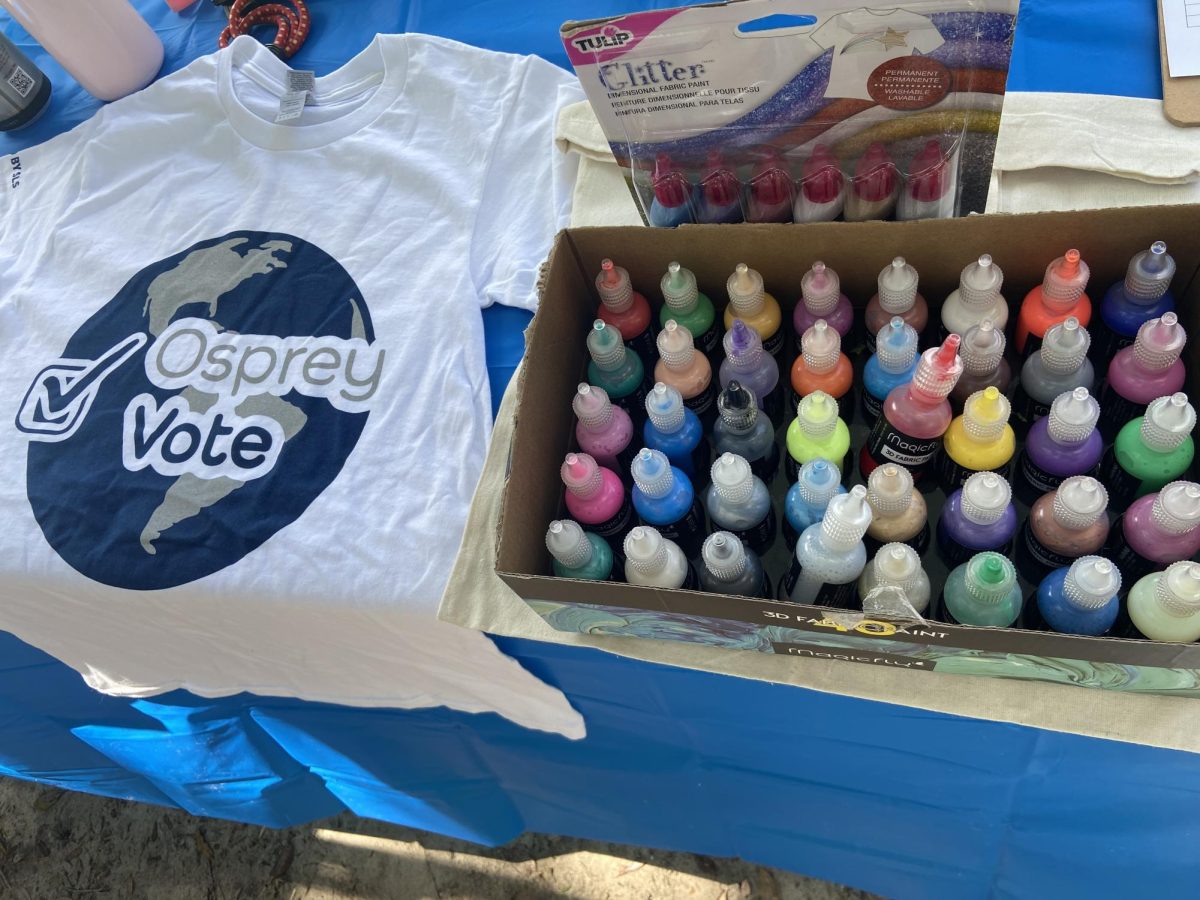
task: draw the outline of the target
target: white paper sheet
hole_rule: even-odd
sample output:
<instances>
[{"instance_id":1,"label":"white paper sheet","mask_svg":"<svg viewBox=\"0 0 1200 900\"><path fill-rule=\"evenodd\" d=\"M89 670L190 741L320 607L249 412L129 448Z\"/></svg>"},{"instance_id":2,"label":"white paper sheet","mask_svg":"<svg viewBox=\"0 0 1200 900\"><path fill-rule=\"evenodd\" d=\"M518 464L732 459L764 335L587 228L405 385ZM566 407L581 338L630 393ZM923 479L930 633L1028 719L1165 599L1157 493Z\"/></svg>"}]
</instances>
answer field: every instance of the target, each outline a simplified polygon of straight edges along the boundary
<instances>
[{"instance_id":1,"label":"white paper sheet","mask_svg":"<svg viewBox=\"0 0 1200 900\"><path fill-rule=\"evenodd\" d=\"M1200 75L1200 0L1162 0L1164 27L1167 48L1169 73L1173 77L1195 76Z\"/></svg>"}]
</instances>

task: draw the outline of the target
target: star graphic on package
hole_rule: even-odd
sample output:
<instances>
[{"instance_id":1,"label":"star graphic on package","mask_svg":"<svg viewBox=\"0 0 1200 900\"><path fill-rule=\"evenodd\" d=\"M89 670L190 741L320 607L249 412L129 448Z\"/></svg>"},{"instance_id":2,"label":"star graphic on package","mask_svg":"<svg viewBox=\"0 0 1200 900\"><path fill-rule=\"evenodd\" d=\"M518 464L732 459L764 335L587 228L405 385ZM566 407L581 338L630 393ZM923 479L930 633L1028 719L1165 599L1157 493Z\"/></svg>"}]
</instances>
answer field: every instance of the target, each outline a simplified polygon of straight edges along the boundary
<instances>
[{"instance_id":1,"label":"star graphic on package","mask_svg":"<svg viewBox=\"0 0 1200 900\"><path fill-rule=\"evenodd\" d=\"M889 27L882 36L878 39L882 46L886 48L903 47L907 46L907 31L897 31Z\"/></svg>"}]
</instances>

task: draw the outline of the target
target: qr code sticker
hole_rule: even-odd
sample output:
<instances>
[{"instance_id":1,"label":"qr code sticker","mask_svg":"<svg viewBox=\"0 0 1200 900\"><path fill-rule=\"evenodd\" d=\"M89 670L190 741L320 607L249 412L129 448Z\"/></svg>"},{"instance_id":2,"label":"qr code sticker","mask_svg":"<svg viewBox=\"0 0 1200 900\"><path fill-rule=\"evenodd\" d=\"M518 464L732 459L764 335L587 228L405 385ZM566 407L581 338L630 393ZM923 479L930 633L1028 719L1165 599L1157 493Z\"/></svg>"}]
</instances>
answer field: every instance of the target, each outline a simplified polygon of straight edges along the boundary
<instances>
[{"instance_id":1,"label":"qr code sticker","mask_svg":"<svg viewBox=\"0 0 1200 900\"><path fill-rule=\"evenodd\" d=\"M9 85L23 98L28 96L34 84L33 78L24 70L19 66L14 66L13 72L7 80Z\"/></svg>"}]
</instances>

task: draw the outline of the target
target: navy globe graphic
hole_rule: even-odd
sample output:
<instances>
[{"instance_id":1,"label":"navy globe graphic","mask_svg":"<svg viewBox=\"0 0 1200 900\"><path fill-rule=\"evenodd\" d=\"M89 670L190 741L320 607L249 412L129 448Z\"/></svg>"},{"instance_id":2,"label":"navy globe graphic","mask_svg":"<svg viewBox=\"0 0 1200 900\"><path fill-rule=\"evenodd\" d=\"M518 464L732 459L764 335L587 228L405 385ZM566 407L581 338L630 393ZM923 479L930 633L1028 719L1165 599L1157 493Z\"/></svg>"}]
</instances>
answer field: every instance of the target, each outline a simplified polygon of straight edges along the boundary
<instances>
[{"instance_id":1,"label":"navy globe graphic","mask_svg":"<svg viewBox=\"0 0 1200 900\"><path fill-rule=\"evenodd\" d=\"M60 355L65 362L111 359L118 345L138 348L104 376L75 428L65 439L30 441L27 464L27 491L32 510L48 542L69 566L97 582L141 591L168 588L200 579L237 562L302 515L337 476L361 435L368 413L336 408L327 398L297 391L249 393L236 411L271 425L270 432L283 441L272 467L258 478L200 477L191 473L165 474L149 466L132 471L122 459L126 411L136 396L151 394L160 409L169 401L199 416L218 399L195 385L167 391L149 379L144 365L157 337L180 319L204 319L216 332L294 338L359 339L372 345L375 336L366 302L346 269L316 245L288 234L239 230L198 244L144 268L75 332ZM188 445L186 434L162 451L167 456ZM260 447L267 429L259 429L258 444L247 438L245 448ZM66 404L69 390L54 400Z\"/></svg>"}]
</instances>

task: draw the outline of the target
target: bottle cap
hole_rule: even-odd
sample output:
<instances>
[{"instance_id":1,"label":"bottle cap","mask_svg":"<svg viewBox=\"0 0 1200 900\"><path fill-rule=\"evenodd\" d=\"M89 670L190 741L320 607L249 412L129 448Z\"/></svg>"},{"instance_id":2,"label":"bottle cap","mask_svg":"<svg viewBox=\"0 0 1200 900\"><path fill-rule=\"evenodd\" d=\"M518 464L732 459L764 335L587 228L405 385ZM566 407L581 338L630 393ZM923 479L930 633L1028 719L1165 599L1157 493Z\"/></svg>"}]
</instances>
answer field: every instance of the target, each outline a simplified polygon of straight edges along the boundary
<instances>
[{"instance_id":1,"label":"bottle cap","mask_svg":"<svg viewBox=\"0 0 1200 900\"><path fill-rule=\"evenodd\" d=\"M1066 530L1077 531L1089 528L1103 516L1107 507L1108 497L1106 488L1095 478L1083 474L1064 479L1054 493L1052 504L1052 514L1055 521Z\"/></svg>"},{"instance_id":2,"label":"bottle cap","mask_svg":"<svg viewBox=\"0 0 1200 900\"><path fill-rule=\"evenodd\" d=\"M959 351L963 361L963 372L975 375L986 375L996 372L1004 354L1006 340L1003 331L996 329L991 318L986 318L969 328L963 336Z\"/></svg>"},{"instance_id":3,"label":"bottle cap","mask_svg":"<svg viewBox=\"0 0 1200 900\"><path fill-rule=\"evenodd\" d=\"M853 184L854 191L864 202L879 202L890 198L895 191L897 182L897 170L889 154L880 142L872 142L865 153L856 163Z\"/></svg>"},{"instance_id":4,"label":"bottle cap","mask_svg":"<svg viewBox=\"0 0 1200 900\"><path fill-rule=\"evenodd\" d=\"M1176 270L1176 264L1173 258L1167 251L1167 245L1161 241L1155 241L1150 248L1135 255L1130 261L1124 283L1126 295L1130 298L1148 303L1158 299L1167 292Z\"/></svg>"},{"instance_id":5,"label":"bottle cap","mask_svg":"<svg viewBox=\"0 0 1200 900\"><path fill-rule=\"evenodd\" d=\"M655 528L648 526L639 526L632 529L626 537L624 543L624 550L627 561L636 570L648 576L661 571L666 567L668 560L667 542Z\"/></svg>"},{"instance_id":6,"label":"bottle cap","mask_svg":"<svg viewBox=\"0 0 1200 900\"><path fill-rule=\"evenodd\" d=\"M1041 363L1047 371L1059 374L1069 374L1077 371L1082 365L1087 356L1091 341L1090 333L1081 325L1076 317L1072 316L1048 329L1043 338L1043 343L1039 351Z\"/></svg>"},{"instance_id":7,"label":"bottle cap","mask_svg":"<svg viewBox=\"0 0 1200 900\"><path fill-rule=\"evenodd\" d=\"M668 495L674 487L674 475L668 457L661 451L643 447L631 463L631 473L638 489L647 497L659 499Z\"/></svg>"},{"instance_id":8,"label":"bottle cap","mask_svg":"<svg viewBox=\"0 0 1200 900\"><path fill-rule=\"evenodd\" d=\"M749 317L754 316L762 310L764 303L764 286L761 274L743 263L738 263L734 272L727 281L727 290L730 303L736 315Z\"/></svg>"},{"instance_id":9,"label":"bottle cap","mask_svg":"<svg viewBox=\"0 0 1200 900\"><path fill-rule=\"evenodd\" d=\"M826 546L835 550L850 550L857 546L871 524L872 518L871 508L866 501L867 488L857 484L846 494L838 494L830 500L820 524L822 539Z\"/></svg>"},{"instance_id":10,"label":"bottle cap","mask_svg":"<svg viewBox=\"0 0 1200 900\"><path fill-rule=\"evenodd\" d=\"M684 370L690 366L695 356L695 352L692 334L685 326L681 325L674 319L669 319L657 338L657 344L661 361L671 370Z\"/></svg>"},{"instance_id":11,"label":"bottle cap","mask_svg":"<svg viewBox=\"0 0 1200 900\"><path fill-rule=\"evenodd\" d=\"M763 352L762 342L757 330L740 319L734 319L732 326L723 337L723 344L727 359L731 367L737 371L746 372L757 368L762 358Z\"/></svg>"},{"instance_id":12,"label":"bottle cap","mask_svg":"<svg viewBox=\"0 0 1200 900\"><path fill-rule=\"evenodd\" d=\"M824 391L816 391L799 400L797 411L797 418L801 432L810 439L819 439L831 435L835 430L839 420L837 401Z\"/></svg>"},{"instance_id":13,"label":"bottle cap","mask_svg":"<svg viewBox=\"0 0 1200 900\"><path fill-rule=\"evenodd\" d=\"M990 386L983 390L975 392L968 397L964 404L963 427L969 437L978 443L989 443L999 439L1007 426L1010 413L1010 402L995 386Z\"/></svg>"},{"instance_id":14,"label":"bottle cap","mask_svg":"<svg viewBox=\"0 0 1200 900\"><path fill-rule=\"evenodd\" d=\"M681 394L677 389L662 382L657 382L647 396L645 406L648 417L655 429L664 434L677 432L683 425L685 420L685 408Z\"/></svg>"},{"instance_id":15,"label":"bottle cap","mask_svg":"<svg viewBox=\"0 0 1200 900\"><path fill-rule=\"evenodd\" d=\"M619 330L597 318L587 338L587 347L592 360L599 369L606 371L613 371L621 367L625 361L626 349Z\"/></svg>"},{"instance_id":16,"label":"bottle cap","mask_svg":"<svg viewBox=\"0 0 1200 900\"><path fill-rule=\"evenodd\" d=\"M883 371L893 374L897 374L907 371L916 359L918 347L918 335L914 328L897 315L876 335L876 354L880 366Z\"/></svg>"},{"instance_id":17,"label":"bottle cap","mask_svg":"<svg viewBox=\"0 0 1200 900\"><path fill-rule=\"evenodd\" d=\"M698 300L698 288L694 273L677 262L670 262L666 273L659 282L666 306L674 312L685 314L695 310Z\"/></svg>"},{"instance_id":18,"label":"bottle cap","mask_svg":"<svg viewBox=\"0 0 1200 900\"><path fill-rule=\"evenodd\" d=\"M814 509L823 509L839 490L841 474L838 466L824 459L813 459L801 466L797 479L798 491L805 504Z\"/></svg>"},{"instance_id":19,"label":"bottle cap","mask_svg":"<svg viewBox=\"0 0 1200 900\"><path fill-rule=\"evenodd\" d=\"M990 254L983 254L976 261L969 264L964 268L960 276L959 292L961 301L968 306L979 307L992 304L999 296L1003 281L1003 273L1000 267L994 263Z\"/></svg>"},{"instance_id":20,"label":"bottle cap","mask_svg":"<svg viewBox=\"0 0 1200 900\"><path fill-rule=\"evenodd\" d=\"M801 338L802 355L806 367L812 373L826 373L834 370L841 355L841 336L837 330L830 327L825 319L817 319L815 323L806 330Z\"/></svg>"},{"instance_id":21,"label":"bottle cap","mask_svg":"<svg viewBox=\"0 0 1200 900\"><path fill-rule=\"evenodd\" d=\"M728 167L720 151L710 150L707 156L706 167L701 183L706 202L715 206L728 206L738 201L741 193L741 185L735 174Z\"/></svg>"},{"instance_id":22,"label":"bottle cap","mask_svg":"<svg viewBox=\"0 0 1200 900\"><path fill-rule=\"evenodd\" d=\"M1084 292L1090 275L1089 267L1081 258L1078 250L1072 249L1050 263L1046 270L1042 287L1043 302L1052 309L1063 310L1071 308Z\"/></svg>"},{"instance_id":23,"label":"bottle cap","mask_svg":"<svg viewBox=\"0 0 1200 900\"><path fill-rule=\"evenodd\" d=\"M1158 578L1155 588L1156 599L1160 605L1168 614L1178 617L1188 617L1200 613L1200 563L1192 561L1180 561L1170 564Z\"/></svg>"},{"instance_id":24,"label":"bottle cap","mask_svg":"<svg viewBox=\"0 0 1200 900\"><path fill-rule=\"evenodd\" d=\"M950 394L962 373L963 363L957 352L962 338L956 334L950 334L940 347L930 348L922 354L913 378L913 387L923 394L936 398L945 398Z\"/></svg>"},{"instance_id":25,"label":"bottle cap","mask_svg":"<svg viewBox=\"0 0 1200 900\"><path fill-rule=\"evenodd\" d=\"M893 517L902 514L912 505L914 481L911 473L905 467L887 463L874 469L868 478L868 501L876 515L882 517Z\"/></svg>"},{"instance_id":26,"label":"bottle cap","mask_svg":"<svg viewBox=\"0 0 1200 900\"><path fill-rule=\"evenodd\" d=\"M876 584L888 584L900 588L910 600L923 580L923 571L919 555L910 545L894 542L883 545L875 555L872 566Z\"/></svg>"},{"instance_id":27,"label":"bottle cap","mask_svg":"<svg viewBox=\"0 0 1200 900\"><path fill-rule=\"evenodd\" d=\"M758 203L773 206L792 201L794 186L787 165L778 151L770 147L765 157L756 164L750 182L751 194Z\"/></svg>"},{"instance_id":28,"label":"bottle cap","mask_svg":"<svg viewBox=\"0 0 1200 900\"><path fill-rule=\"evenodd\" d=\"M836 272L828 267L821 261L814 263L811 269L803 275L801 288L804 307L812 314L819 316L827 316L834 311L840 298L840 280Z\"/></svg>"},{"instance_id":29,"label":"bottle cap","mask_svg":"<svg viewBox=\"0 0 1200 900\"><path fill-rule=\"evenodd\" d=\"M614 415L614 408L606 391L602 388L581 382L577 387L577 392L572 402L573 409L581 424L589 431L602 431L612 422Z\"/></svg>"},{"instance_id":30,"label":"bottle cap","mask_svg":"<svg viewBox=\"0 0 1200 900\"><path fill-rule=\"evenodd\" d=\"M748 564L745 548L740 539L730 532L718 531L706 538L702 546L702 558L705 565L716 579L727 582L735 579L742 575Z\"/></svg>"},{"instance_id":31,"label":"bottle cap","mask_svg":"<svg viewBox=\"0 0 1200 900\"><path fill-rule=\"evenodd\" d=\"M674 166L669 154L659 153L656 158L655 168L652 180L652 189L658 202L664 207L675 208L682 206L688 202L689 186L686 175Z\"/></svg>"},{"instance_id":32,"label":"bottle cap","mask_svg":"<svg viewBox=\"0 0 1200 900\"><path fill-rule=\"evenodd\" d=\"M812 155L803 163L801 188L806 198L813 203L829 203L837 199L844 185L844 177L836 158L824 144L817 144L814 148Z\"/></svg>"},{"instance_id":33,"label":"bottle cap","mask_svg":"<svg viewBox=\"0 0 1200 900\"><path fill-rule=\"evenodd\" d=\"M906 262L904 258L898 256L887 266L882 269L878 277L877 284L880 307L886 312L895 315L909 311L914 307L918 284L918 271Z\"/></svg>"},{"instance_id":34,"label":"bottle cap","mask_svg":"<svg viewBox=\"0 0 1200 900\"><path fill-rule=\"evenodd\" d=\"M579 453L568 453L560 469L560 474L565 487L573 494L582 499L594 496L602 489L602 473L594 458L587 453Z\"/></svg>"},{"instance_id":35,"label":"bottle cap","mask_svg":"<svg viewBox=\"0 0 1200 900\"><path fill-rule=\"evenodd\" d=\"M1182 444L1191 433L1196 423L1197 415L1186 394L1180 391L1172 395L1158 398L1151 402L1143 418L1141 428L1141 439L1147 447L1163 453L1170 452Z\"/></svg>"},{"instance_id":36,"label":"bottle cap","mask_svg":"<svg viewBox=\"0 0 1200 900\"><path fill-rule=\"evenodd\" d=\"M976 602L990 605L999 603L1009 596L1016 582L1016 571L1011 561L996 551L986 551L974 555L966 564L964 584L967 592Z\"/></svg>"},{"instance_id":37,"label":"bottle cap","mask_svg":"<svg viewBox=\"0 0 1200 900\"><path fill-rule=\"evenodd\" d=\"M1064 596L1070 605L1083 610L1096 610L1102 608L1119 592L1121 584L1121 573L1111 561L1101 556L1090 555L1078 558L1071 564L1064 581Z\"/></svg>"},{"instance_id":38,"label":"bottle cap","mask_svg":"<svg viewBox=\"0 0 1200 900\"><path fill-rule=\"evenodd\" d=\"M757 399L752 391L736 380L731 380L725 389L718 395L717 404L720 417L727 427L738 433L748 432L754 427L759 414Z\"/></svg>"},{"instance_id":39,"label":"bottle cap","mask_svg":"<svg viewBox=\"0 0 1200 900\"><path fill-rule=\"evenodd\" d=\"M969 477L961 490L960 508L965 518L979 525L987 525L998 521L1009 507L1011 499L1011 486L1007 479L993 472L977 472Z\"/></svg>"},{"instance_id":40,"label":"bottle cap","mask_svg":"<svg viewBox=\"0 0 1200 900\"><path fill-rule=\"evenodd\" d=\"M950 157L944 152L938 140L928 140L924 148L915 156L910 167L908 189L913 200L924 202L936 201L943 197L949 188L950 170L949 162Z\"/></svg>"},{"instance_id":41,"label":"bottle cap","mask_svg":"<svg viewBox=\"0 0 1200 900\"><path fill-rule=\"evenodd\" d=\"M1048 418L1048 436L1054 443L1075 445L1086 441L1094 431L1100 415L1099 404L1086 387L1078 387L1072 390L1061 393L1052 402Z\"/></svg>"},{"instance_id":42,"label":"bottle cap","mask_svg":"<svg viewBox=\"0 0 1200 900\"><path fill-rule=\"evenodd\" d=\"M754 487L754 475L748 462L741 455L725 452L711 466L711 479L715 490L720 497L730 503L737 504L743 503L751 497Z\"/></svg>"},{"instance_id":43,"label":"bottle cap","mask_svg":"<svg viewBox=\"0 0 1200 900\"><path fill-rule=\"evenodd\" d=\"M1179 323L1177 313L1167 312L1158 318L1147 321L1139 328L1133 347L1134 357L1143 368L1153 371L1160 371L1168 369L1179 359L1186 340L1186 332Z\"/></svg>"},{"instance_id":44,"label":"bottle cap","mask_svg":"<svg viewBox=\"0 0 1200 900\"><path fill-rule=\"evenodd\" d=\"M557 520L550 523L546 536L546 546L554 558L563 566L569 568L578 568L586 564L592 559L593 553L592 546L579 524L571 520Z\"/></svg>"},{"instance_id":45,"label":"bottle cap","mask_svg":"<svg viewBox=\"0 0 1200 900\"><path fill-rule=\"evenodd\" d=\"M615 265L610 259L603 259L601 266L601 270L596 279L596 285L601 301L606 308L613 312L622 312L629 309L633 303L633 291L629 275L626 269Z\"/></svg>"},{"instance_id":46,"label":"bottle cap","mask_svg":"<svg viewBox=\"0 0 1200 900\"><path fill-rule=\"evenodd\" d=\"M1156 524L1169 534L1178 535L1190 532L1200 525L1200 484L1187 481L1176 481L1165 486L1156 496L1152 506L1152 516Z\"/></svg>"}]
</instances>

